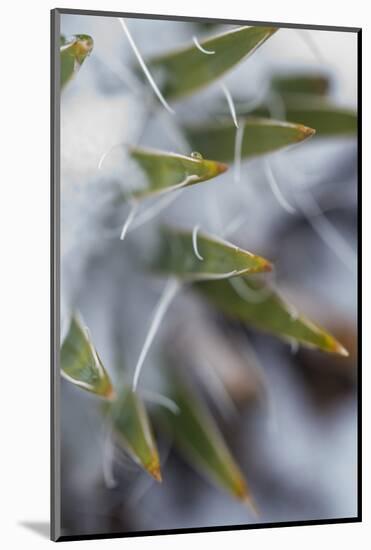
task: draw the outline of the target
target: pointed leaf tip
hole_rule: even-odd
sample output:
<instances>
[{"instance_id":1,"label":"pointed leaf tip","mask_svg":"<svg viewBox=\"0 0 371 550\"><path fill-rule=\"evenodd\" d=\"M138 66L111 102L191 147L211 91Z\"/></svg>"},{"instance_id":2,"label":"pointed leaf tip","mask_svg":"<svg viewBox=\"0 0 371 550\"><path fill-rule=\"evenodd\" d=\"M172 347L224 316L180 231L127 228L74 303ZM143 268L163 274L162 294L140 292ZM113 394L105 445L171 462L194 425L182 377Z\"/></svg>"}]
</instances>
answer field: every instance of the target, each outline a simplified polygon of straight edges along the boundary
<instances>
[{"instance_id":1,"label":"pointed leaf tip","mask_svg":"<svg viewBox=\"0 0 371 550\"><path fill-rule=\"evenodd\" d=\"M188 156L150 148L134 147L129 147L128 152L129 157L128 161L128 190L123 193L138 200L146 197L190 186L215 178L228 169L228 165L221 162L203 158L202 154L198 152L194 152Z\"/></svg>"},{"instance_id":2,"label":"pointed leaf tip","mask_svg":"<svg viewBox=\"0 0 371 550\"><path fill-rule=\"evenodd\" d=\"M202 284L196 283L196 287L204 296L229 317L238 319L261 330L272 333L284 339L293 339L304 345L330 353L347 356L348 352L331 334L302 315L298 314L293 306L284 300L274 288L261 281L245 276L243 282L246 288L246 296L239 292L226 281L207 281Z\"/></svg>"},{"instance_id":3,"label":"pointed leaf tip","mask_svg":"<svg viewBox=\"0 0 371 550\"><path fill-rule=\"evenodd\" d=\"M139 465L159 483L162 479L159 456L149 417L144 403L139 396L128 387L125 387L120 393L112 407L111 412L115 437L118 443L132 458Z\"/></svg>"},{"instance_id":4,"label":"pointed leaf tip","mask_svg":"<svg viewBox=\"0 0 371 550\"><path fill-rule=\"evenodd\" d=\"M174 372L175 368L169 368L166 372L167 376L168 392L179 408L179 414L175 415L165 409L162 410L165 428L169 429L174 439L174 443L187 461L202 475L206 477L209 481L241 502L252 502L246 481L243 474L231 453L216 423L207 406L201 398L197 396L197 392L179 375Z\"/></svg>"},{"instance_id":5,"label":"pointed leaf tip","mask_svg":"<svg viewBox=\"0 0 371 550\"><path fill-rule=\"evenodd\" d=\"M192 282L197 280L202 281L211 279L243 276L272 270L272 266L268 260L236 246L215 236L202 232L198 232L196 226L193 231L165 226L159 234L158 245L154 250L150 266L153 271L165 275L173 275L184 281Z\"/></svg>"},{"instance_id":6,"label":"pointed leaf tip","mask_svg":"<svg viewBox=\"0 0 371 550\"><path fill-rule=\"evenodd\" d=\"M219 174L223 173L227 171L229 167L228 164L219 162L216 163L217 171Z\"/></svg>"},{"instance_id":7,"label":"pointed leaf tip","mask_svg":"<svg viewBox=\"0 0 371 550\"><path fill-rule=\"evenodd\" d=\"M265 258L261 258L261 272L272 272L273 270L273 266L270 261L266 260Z\"/></svg>"},{"instance_id":8,"label":"pointed leaf tip","mask_svg":"<svg viewBox=\"0 0 371 550\"><path fill-rule=\"evenodd\" d=\"M332 349L333 353L337 354L344 357L349 357L349 353L347 349L339 342L333 338L333 344Z\"/></svg>"},{"instance_id":9,"label":"pointed leaf tip","mask_svg":"<svg viewBox=\"0 0 371 550\"><path fill-rule=\"evenodd\" d=\"M117 393L113 387L111 385L111 388L110 386L105 394L105 398L110 401L115 401L117 397Z\"/></svg>"},{"instance_id":10,"label":"pointed leaf tip","mask_svg":"<svg viewBox=\"0 0 371 550\"><path fill-rule=\"evenodd\" d=\"M147 470L150 475L158 482L162 483L162 475L158 456L156 455L153 459L153 463L148 466L147 465Z\"/></svg>"},{"instance_id":11,"label":"pointed leaf tip","mask_svg":"<svg viewBox=\"0 0 371 550\"><path fill-rule=\"evenodd\" d=\"M68 332L66 337L62 344L60 356L61 375L70 382L86 391L96 394L102 398L110 400L114 399L115 392L108 374L104 367L98 354L86 330L81 325L80 321L74 316L71 320Z\"/></svg>"},{"instance_id":12,"label":"pointed leaf tip","mask_svg":"<svg viewBox=\"0 0 371 550\"><path fill-rule=\"evenodd\" d=\"M254 500L251 495L248 495L241 499L241 502L245 505L249 512L253 515L255 519L259 519L260 515L259 509L258 508Z\"/></svg>"},{"instance_id":13,"label":"pointed leaf tip","mask_svg":"<svg viewBox=\"0 0 371 550\"><path fill-rule=\"evenodd\" d=\"M274 152L296 144L314 135L315 130L305 125L277 120L254 115L244 115L238 118L244 128L241 146L241 158L244 159ZM236 128L231 119L226 117L224 121L186 126L185 132L192 147L203 152L208 158L217 158L224 162L230 162L234 161L235 151Z\"/></svg>"},{"instance_id":14,"label":"pointed leaf tip","mask_svg":"<svg viewBox=\"0 0 371 550\"><path fill-rule=\"evenodd\" d=\"M299 135L300 136L298 141L299 141L312 137L316 132L316 130L307 126L300 124L298 125Z\"/></svg>"},{"instance_id":15,"label":"pointed leaf tip","mask_svg":"<svg viewBox=\"0 0 371 550\"><path fill-rule=\"evenodd\" d=\"M88 35L80 34L74 36L67 42L65 38L61 35L61 44L60 49L61 61L61 65L60 69L61 73L61 87L63 88L76 74L85 60L92 52L94 45L92 37Z\"/></svg>"},{"instance_id":16,"label":"pointed leaf tip","mask_svg":"<svg viewBox=\"0 0 371 550\"><path fill-rule=\"evenodd\" d=\"M281 96L283 104L286 120L292 123L300 123L302 130L301 135L308 137L314 134L313 130L314 128L316 137L345 136L353 136L357 131L357 114L354 110L342 107L319 95L289 93ZM262 104L252 111L244 106L243 102L235 108L239 118L246 116L264 117L271 118L271 111L269 105L263 102Z\"/></svg>"}]
</instances>

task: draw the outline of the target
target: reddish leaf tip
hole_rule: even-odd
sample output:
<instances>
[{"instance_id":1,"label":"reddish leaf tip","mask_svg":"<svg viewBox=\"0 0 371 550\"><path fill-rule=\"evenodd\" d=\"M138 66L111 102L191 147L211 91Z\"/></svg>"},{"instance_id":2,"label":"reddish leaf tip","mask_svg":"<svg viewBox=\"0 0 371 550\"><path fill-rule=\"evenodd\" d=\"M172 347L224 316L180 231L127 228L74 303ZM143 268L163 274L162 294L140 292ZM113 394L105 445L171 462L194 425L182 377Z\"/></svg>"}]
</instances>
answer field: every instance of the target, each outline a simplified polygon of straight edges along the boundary
<instances>
[{"instance_id":1,"label":"reddish leaf tip","mask_svg":"<svg viewBox=\"0 0 371 550\"><path fill-rule=\"evenodd\" d=\"M262 268L261 270L265 272L271 272L273 271L273 267L272 263L267 260L263 258L262 257L262 262L261 266Z\"/></svg>"},{"instance_id":2,"label":"reddish leaf tip","mask_svg":"<svg viewBox=\"0 0 371 550\"><path fill-rule=\"evenodd\" d=\"M349 357L349 353L348 351L343 345L336 341L334 341L333 347L333 351L338 354L344 357Z\"/></svg>"},{"instance_id":3,"label":"reddish leaf tip","mask_svg":"<svg viewBox=\"0 0 371 550\"><path fill-rule=\"evenodd\" d=\"M111 385L106 392L105 395L106 399L110 401L114 401L117 397L117 393L113 387Z\"/></svg>"},{"instance_id":4,"label":"reddish leaf tip","mask_svg":"<svg viewBox=\"0 0 371 550\"><path fill-rule=\"evenodd\" d=\"M275 33L279 30L279 27L269 27L268 26L267 31L269 35L273 35Z\"/></svg>"},{"instance_id":5,"label":"reddish leaf tip","mask_svg":"<svg viewBox=\"0 0 371 550\"><path fill-rule=\"evenodd\" d=\"M316 132L316 130L312 128L302 125L298 125L298 133L299 141L302 140L309 138L315 134Z\"/></svg>"},{"instance_id":6,"label":"reddish leaf tip","mask_svg":"<svg viewBox=\"0 0 371 550\"><path fill-rule=\"evenodd\" d=\"M154 457L152 462L147 468L148 473L158 482L162 482L162 476L160 466L157 455L156 457Z\"/></svg>"},{"instance_id":7,"label":"reddish leaf tip","mask_svg":"<svg viewBox=\"0 0 371 550\"><path fill-rule=\"evenodd\" d=\"M260 513L258 508L254 500L251 496L252 495L246 495L242 500L242 502L248 509L251 514L257 519L260 517Z\"/></svg>"},{"instance_id":8,"label":"reddish leaf tip","mask_svg":"<svg viewBox=\"0 0 371 550\"><path fill-rule=\"evenodd\" d=\"M217 162L217 171L219 174L223 173L228 170L229 166L227 164L219 162Z\"/></svg>"}]
</instances>

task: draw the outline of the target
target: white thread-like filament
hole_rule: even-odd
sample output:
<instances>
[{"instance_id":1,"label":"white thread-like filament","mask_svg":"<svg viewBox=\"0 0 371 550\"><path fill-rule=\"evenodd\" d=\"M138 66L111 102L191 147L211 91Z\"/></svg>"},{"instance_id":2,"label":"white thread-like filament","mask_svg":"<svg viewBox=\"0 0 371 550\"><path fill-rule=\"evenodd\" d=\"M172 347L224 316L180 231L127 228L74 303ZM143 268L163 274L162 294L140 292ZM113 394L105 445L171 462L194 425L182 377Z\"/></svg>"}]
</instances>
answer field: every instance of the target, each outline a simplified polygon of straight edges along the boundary
<instances>
[{"instance_id":1,"label":"white thread-like filament","mask_svg":"<svg viewBox=\"0 0 371 550\"><path fill-rule=\"evenodd\" d=\"M297 194L297 201L301 210L313 229L321 239L344 264L350 271L355 271L356 260L356 256L352 248L343 238L328 220L323 213L321 209L310 193L301 192Z\"/></svg>"},{"instance_id":2,"label":"white thread-like filament","mask_svg":"<svg viewBox=\"0 0 371 550\"><path fill-rule=\"evenodd\" d=\"M233 122L237 129L239 127L237 119L235 107L232 96L231 95L228 89L223 82L222 84L221 82L221 88L226 98Z\"/></svg>"},{"instance_id":3,"label":"white thread-like filament","mask_svg":"<svg viewBox=\"0 0 371 550\"><path fill-rule=\"evenodd\" d=\"M229 281L231 285L238 295L243 299L248 302L257 304L266 301L272 293L272 289L269 287L263 287L260 289L251 289L242 279L234 278Z\"/></svg>"},{"instance_id":4,"label":"white thread-like filament","mask_svg":"<svg viewBox=\"0 0 371 550\"><path fill-rule=\"evenodd\" d=\"M299 342L297 340L293 339L289 341L291 342L290 343L291 352L294 356L299 350Z\"/></svg>"},{"instance_id":5,"label":"white thread-like filament","mask_svg":"<svg viewBox=\"0 0 371 550\"><path fill-rule=\"evenodd\" d=\"M130 45L142 69L154 92L164 107L169 113L174 114L174 111L167 102L163 96L161 92L157 86L138 49L125 22L124 18L119 18L119 21L126 35Z\"/></svg>"},{"instance_id":6,"label":"white thread-like filament","mask_svg":"<svg viewBox=\"0 0 371 550\"><path fill-rule=\"evenodd\" d=\"M171 302L180 288L180 282L176 279L170 278L167 283L155 310L152 320L135 368L132 387L133 391L136 391L140 374L143 364L153 340L165 314Z\"/></svg>"},{"instance_id":7,"label":"white thread-like filament","mask_svg":"<svg viewBox=\"0 0 371 550\"><path fill-rule=\"evenodd\" d=\"M295 321L298 319L299 315L298 311L294 305L290 302L285 299L285 301L286 309L289 314L291 318L291 320ZM281 295L282 297L282 292Z\"/></svg>"},{"instance_id":8,"label":"white thread-like filament","mask_svg":"<svg viewBox=\"0 0 371 550\"><path fill-rule=\"evenodd\" d=\"M112 146L102 154L99 160L98 165L98 170L101 170L103 164L108 155L110 155L115 149L124 147L126 144L122 142L121 143L117 143Z\"/></svg>"},{"instance_id":9,"label":"white thread-like filament","mask_svg":"<svg viewBox=\"0 0 371 550\"><path fill-rule=\"evenodd\" d=\"M235 275L238 274L238 270L232 270L234 271L219 274L209 273L200 273L198 274L194 277L190 277L190 280L219 280L226 279Z\"/></svg>"},{"instance_id":10,"label":"white thread-like filament","mask_svg":"<svg viewBox=\"0 0 371 550\"><path fill-rule=\"evenodd\" d=\"M138 94L142 86L142 83L128 68L123 65L117 66L115 67L112 63L108 63L106 57L102 57L95 52L95 56L94 57L96 61L108 69L111 73L131 90L134 94Z\"/></svg>"},{"instance_id":11,"label":"white thread-like filament","mask_svg":"<svg viewBox=\"0 0 371 550\"><path fill-rule=\"evenodd\" d=\"M147 390L140 390L141 396L146 400L155 404L158 404L166 408L174 414L179 414L180 410L176 403L171 399L161 394Z\"/></svg>"},{"instance_id":12,"label":"white thread-like filament","mask_svg":"<svg viewBox=\"0 0 371 550\"><path fill-rule=\"evenodd\" d=\"M265 173L272 191L277 201L282 207L285 210L292 215L296 213L295 208L291 205L290 205L282 194L280 190L270 165L269 165L268 161L265 161Z\"/></svg>"},{"instance_id":13,"label":"white thread-like filament","mask_svg":"<svg viewBox=\"0 0 371 550\"><path fill-rule=\"evenodd\" d=\"M244 133L245 125L244 121L236 130L235 138L234 157L234 180L237 184L240 180L241 172L241 162L242 148Z\"/></svg>"},{"instance_id":14,"label":"white thread-like filament","mask_svg":"<svg viewBox=\"0 0 371 550\"><path fill-rule=\"evenodd\" d=\"M199 371L204 381L205 385L208 389L209 394L225 419L238 419L238 411L221 378L216 371L214 366L204 359L200 362L200 367Z\"/></svg>"},{"instance_id":15,"label":"white thread-like filament","mask_svg":"<svg viewBox=\"0 0 371 550\"><path fill-rule=\"evenodd\" d=\"M150 207L145 210L137 216L135 220L130 227L129 232L141 226L146 223L153 218L168 206L174 202L179 196L183 191L180 189L171 193L164 195L163 198L157 201Z\"/></svg>"},{"instance_id":16,"label":"white thread-like filament","mask_svg":"<svg viewBox=\"0 0 371 550\"><path fill-rule=\"evenodd\" d=\"M193 228L192 235L192 242L193 248L195 255L199 260L203 261L204 259L199 252L197 242L198 232L201 226L197 225Z\"/></svg>"},{"instance_id":17,"label":"white thread-like filament","mask_svg":"<svg viewBox=\"0 0 371 550\"><path fill-rule=\"evenodd\" d=\"M247 222L247 215L245 214L241 214L239 215L233 219L231 221L226 227L224 230L223 235L226 239L228 237L238 230L243 224Z\"/></svg>"},{"instance_id":18,"label":"white thread-like filament","mask_svg":"<svg viewBox=\"0 0 371 550\"><path fill-rule=\"evenodd\" d=\"M160 191L156 191L157 196L158 195L163 195L167 193L171 193L172 192L180 189L186 186L192 182L193 181L197 181L199 180L199 176L195 175L189 175L181 182L177 184L170 187L164 189Z\"/></svg>"},{"instance_id":19,"label":"white thread-like filament","mask_svg":"<svg viewBox=\"0 0 371 550\"><path fill-rule=\"evenodd\" d=\"M139 206L137 202L133 202L130 211L126 220L122 228L120 239L122 241L124 240L127 232L131 224L134 219Z\"/></svg>"},{"instance_id":20,"label":"white thread-like filament","mask_svg":"<svg viewBox=\"0 0 371 550\"><path fill-rule=\"evenodd\" d=\"M91 385L85 382L75 379L67 374L65 371L61 370L61 376L70 382L76 385L91 391L94 389Z\"/></svg>"},{"instance_id":21,"label":"white thread-like filament","mask_svg":"<svg viewBox=\"0 0 371 550\"><path fill-rule=\"evenodd\" d=\"M187 186L192 181L198 180L198 176L192 175L187 177L184 181L171 187L155 193L158 196L164 197L163 200L159 200L153 205L139 214L133 219L129 220L129 225L126 229L126 233L129 233L146 223L173 202L181 193L183 188ZM118 229L123 226L120 226L106 232L106 238L116 237ZM125 223L126 226L127 221Z\"/></svg>"},{"instance_id":22,"label":"white thread-like filament","mask_svg":"<svg viewBox=\"0 0 371 550\"><path fill-rule=\"evenodd\" d=\"M201 46L201 45L198 40L196 36L193 36L193 41L196 47L203 53L208 55L212 55L216 53L215 52L214 50L207 50Z\"/></svg>"},{"instance_id":23,"label":"white thread-like filament","mask_svg":"<svg viewBox=\"0 0 371 550\"><path fill-rule=\"evenodd\" d=\"M324 64L326 63L321 51L317 45L315 41L309 31L298 29L296 29L296 31L309 48L316 59L319 63Z\"/></svg>"}]
</instances>

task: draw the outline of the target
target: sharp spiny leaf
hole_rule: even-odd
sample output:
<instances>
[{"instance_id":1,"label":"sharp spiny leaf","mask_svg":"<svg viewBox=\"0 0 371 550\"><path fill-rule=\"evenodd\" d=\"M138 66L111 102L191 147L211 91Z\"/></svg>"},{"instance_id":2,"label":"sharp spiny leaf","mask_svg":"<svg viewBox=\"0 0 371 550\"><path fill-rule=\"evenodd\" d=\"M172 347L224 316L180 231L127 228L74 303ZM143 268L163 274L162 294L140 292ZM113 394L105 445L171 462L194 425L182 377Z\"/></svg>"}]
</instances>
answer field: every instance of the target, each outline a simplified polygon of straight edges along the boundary
<instances>
[{"instance_id":1,"label":"sharp spiny leaf","mask_svg":"<svg viewBox=\"0 0 371 550\"><path fill-rule=\"evenodd\" d=\"M162 481L158 450L155 442L150 423L145 406L137 393L126 387L122 391L116 401L111 405L111 413L113 428L113 433L118 444L130 455L132 459L144 469L157 481Z\"/></svg>"},{"instance_id":2,"label":"sharp spiny leaf","mask_svg":"<svg viewBox=\"0 0 371 550\"><path fill-rule=\"evenodd\" d=\"M271 27L243 27L200 41L200 46L206 50L216 52L212 55L206 55L196 47L194 43L184 48L149 60L148 64L154 75L158 74L158 79L161 85L162 91L167 99L176 100L193 93L215 81L239 62L253 52L279 29Z\"/></svg>"},{"instance_id":3,"label":"sharp spiny leaf","mask_svg":"<svg viewBox=\"0 0 371 550\"><path fill-rule=\"evenodd\" d=\"M338 341L324 329L316 325L305 317L297 314L293 307L287 303L272 289L260 281L245 278L243 282L248 288L251 293L256 295L250 298L241 296L227 281L212 281L198 284L197 289L213 304L230 317L241 321L286 339L294 339L303 344L328 352L346 356L348 353Z\"/></svg>"},{"instance_id":4,"label":"sharp spiny leaf","mask_svg":"<svg viewBox=\"0 0 371 550\"><path fill-rule=\"evenodd\" d=\"M216 161L203 159L201 155L188 156L156 150L139 148L129 148L129 158L135 163L133 171L127 177L131 179L128 183L128 194L133 197L139 199L150 195L154 195L196 184L213 178L226 171L228 167L223 163Z\"/></svg>"},{"instance_id":5,"label":"sharp spiny leaf","mask_svg":"<svg viewBox=\"0 0 371 550\"><path fill-rule=\"evenodd\" d=\"M164 426L171 430L171 434L174 438L174 442L186 460L202 475L217 486L236 498L253 506L251 496L244 477L236 463L216 423L205 404L201 400L187 384L172 372L168 374L168 394L180 410L177 415L163 409L163 414L165 419Z\"/></svg>"},{"instance_id":6,"label":"sharp spiny leaf","mask_svg":"<svg viewBox=\"0 0 371 550\"><path fill-rule=\"evenodd\" d=\"M268 260L244 250L232 244L205 233L195 233L190 231L164 227L159 236L159 243L150 266L155 272L168 275L173 275L183 280L188 281L211 279L219 276L231 277L261 272L270 271L272 267Z\"/></svg>"},{"instance_id":7,"label":"sharp spiny leaf","mask_svg":"<svg viewBox=\"0 0 371 550\"><path fill-rule=\"evenodd\" d=\"M85 60L90 54L93 48L93 39L88 35L81 34L73 36L68 42L64 37L61 37L60 53L61 55L61 87L63 88L76 74Z\"/></svg>"},{"instance_id":8,"label":"sharp spiny leaf","mask_svg":"<svg viewBox=\"0 0 371 550\"><path fill-rule=\"evenodd\" d=\"M244 125L244 130L241 151L241 158L247 158L273 152L302 141L312 136L316 132L312 128L299 124L293 124L265 118L247 117L243 119L239 116L239 123ZM219 158L224 161L232 161L234 157L234 151L236 135L236 129L231 120L221 124L187 127L185 131L188 139L193 148L201 150L208 156Z\"/></svg>"},{"instance_id":9,"label":"sharp spiny leaf","mask_svg":"<svg viewBox=\"0 0 371 550\"><path fill-rule=\"evenodd\" d=\"M285 116L287 120L293 123L300 123L314 128L316 132L316 137L321 137L341 135L355 135L357 131L357 114L354 110L337 106L320 97L300 95L287 95L282 98L285 110ZM269 110L267 106L261 106L252 112L251 115L258 116L269 117ZM239 113L243 114L243 108L236 107Z\"/></svg>"},{"instance_id":10,"label":"sharp spiny leaf","mask_svg":"<svg viewBox=\"0 0 371 550\"><path fill-rule=\"evenodd\" d=\"M60 359L62 376L77 386L81 388L105 398L110 399L114 398L114 391L109 377L91 341L87 334L76 317L72 317L68 333L62 345Z\"/></svg>"}]
</instances>

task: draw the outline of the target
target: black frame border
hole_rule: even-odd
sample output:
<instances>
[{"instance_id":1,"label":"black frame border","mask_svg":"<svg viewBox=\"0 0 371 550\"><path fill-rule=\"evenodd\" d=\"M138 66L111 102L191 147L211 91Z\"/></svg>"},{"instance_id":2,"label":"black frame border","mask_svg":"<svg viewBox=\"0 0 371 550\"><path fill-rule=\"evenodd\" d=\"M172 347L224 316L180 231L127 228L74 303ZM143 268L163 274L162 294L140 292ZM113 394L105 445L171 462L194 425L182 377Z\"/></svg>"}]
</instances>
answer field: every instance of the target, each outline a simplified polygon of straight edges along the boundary
<instances>
[{"instance_id":1,"label":"black frame border","mask_svg":"<svg viewBox=\"0 0 371 550\"><path fill-rule=\"evenodd\" d=\"M362 27L348 27L246 20L234 19L226 19L125 12L56 8L51 11L51 78L50 139L51 178L50 237L51 271L50 300L51 330L50 334L51 342L51 430L50 434L51 450L51 490L50 537L54 542L103 539L124 538L193 533L197 533L305 526L344 524L362 522L362 360L361 356L362 346ZM357 515L353 517L327 519L247 524L163 530L101 533L78 535L60 535L60 441L59 418L60 388L59 363L60 303L60 153L60 76L59 51L57 38L60 32L60 18L61 14L106 17L118 17L189 22L203 22L236 25L272 26L282 28L347 32L357 33L357 106L358 124L357 139L358 169L357 178L358 210L357 231L358 235L357 252L357 290L358 346L357 410Z\"/></svg>"}]
</instances>

